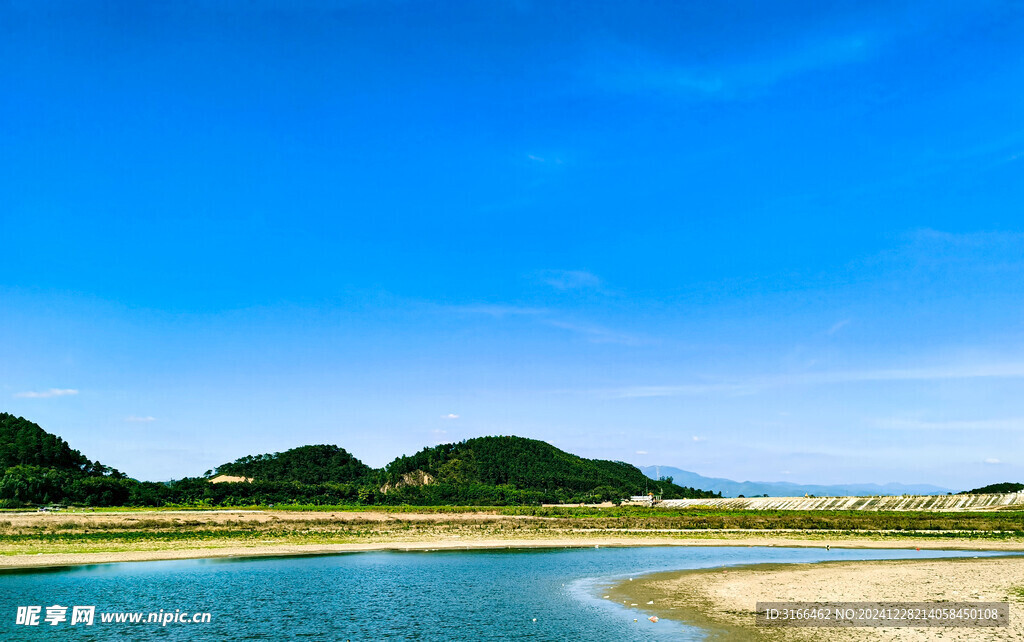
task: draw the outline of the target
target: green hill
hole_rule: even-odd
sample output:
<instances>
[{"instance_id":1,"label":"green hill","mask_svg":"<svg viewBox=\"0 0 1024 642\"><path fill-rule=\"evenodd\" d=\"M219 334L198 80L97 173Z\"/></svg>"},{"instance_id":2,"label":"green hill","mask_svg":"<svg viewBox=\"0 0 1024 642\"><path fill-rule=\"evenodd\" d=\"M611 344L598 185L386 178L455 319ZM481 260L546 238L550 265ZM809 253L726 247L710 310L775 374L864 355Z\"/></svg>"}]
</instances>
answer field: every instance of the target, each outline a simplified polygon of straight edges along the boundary
<instances>
[{"instance_id":1,"label":"green hill","mask_svg":"<svg viewBox=\"0 0 1024 642\"><path fill-rule=\"evenodd\" d=\"M1012 493L1024 490L1024 484L1008 482L1004 482L989 485L979 488L963 492L958 494L991 494Z\"/></svg>"},{"instance_id":2,"label":"green hill","mask_svg":"<svg viewBox=\"0 0 1024 642\"><path fill-rule=\"evenodd\" d=\"M665 481L652 481L634 466L621 462L585 459L563 451L542 441L510 436L478 438L424 449L414 455L399 457L381 470L371 469L340 447L327 445L305 446L278 453L244 457L208 472L251 478L254 485L228 484L202 492L206 497L271 497L287 486L306 496L336 496L340 493L356 494L362 503L426 505L457 504L522 504L613 501L650 492L669 498L715 496L703 491L680 487ZM324 487L315 491L312 486Z\"/></svg>"},{"instance_id":3,"label":"green hill","mask_svg":"<svg viewBox=\"0 0 1024 642\"><path fill-rule=\"evenodd\" d=\"M123 474L96 461L91 461L79 451L72 448L61 438L48 432L29 420L6 413L0 413L0 506L16 507L27 503L44 504L59 502L76 502L94 505L119 505L128 501L132 481L124 479Z\"/></svg>"},{"instance_id":4,"label":"green hill","mask_svg":"<svg viewBox=\"0 0 1024 642\"><path fill-rule=\"evenodd\" d=\"M513 436L478 437L458 443L426 448L411 456L400 457L389 464L384 471L388 483L400 486L408 475L421 471L432 477L431 485L468 488L479 486L498 488L505 487L530 493L545 501L589 501L616 500L650 491L665 498L710 497L715 495L690 488L684 488L667 481L652 481L634 466L623 462L587 459L563 451L543 441Z\"/></svg>"},{"instance_id":5,"label":"green hill","mask_svg":"<svg viewBox=\"0 0 1024 642\"><path fill-rule=\"evenodd\" d=\"M332 445L308 445L277 453L243 457L235 461L217 467L216 474L224 474L251 478L257 481L280 482L298 482L306 484L347 483L360 480L368 476L373 470L342 448Z\"/></svg>"},{"instance_id":6,"label":"green hill","mask_svg":"<svg viewBox=\"0 0 1024 642\"><path fill-rule=\"evenodd\" d=\"M88 475L105 475L120 476L117 471L90 460L77 450L71 448L62 438L47 432L31 421L8 413L0 413L0 471L20 465L35 466Z\"/></svg>"},{"instance_id":7,"label":"green hill","mask_svg":"<svg viewBox=\"0 0 1024 642\"><path fill-rule=\"evenodd\" d=\"M342 448L332 445L307 445L281 452L244 457L218 467L215 473L250 478L252 483L208 483L212 474L165 483L136 481L87 457L59 438L24 418L0 412L0 507L16 507L35 504L64 503L95 506L238 505L294 504L485 505L525 505L613 501L650 492L665 498L712 497L713 493L681 487L668 480L650 480L637 468L624 462L584 459L537 440L511 436L483 437L424 449L411 456L399 457L383 469L372 469Z\"/></svg>"}]
</instances>

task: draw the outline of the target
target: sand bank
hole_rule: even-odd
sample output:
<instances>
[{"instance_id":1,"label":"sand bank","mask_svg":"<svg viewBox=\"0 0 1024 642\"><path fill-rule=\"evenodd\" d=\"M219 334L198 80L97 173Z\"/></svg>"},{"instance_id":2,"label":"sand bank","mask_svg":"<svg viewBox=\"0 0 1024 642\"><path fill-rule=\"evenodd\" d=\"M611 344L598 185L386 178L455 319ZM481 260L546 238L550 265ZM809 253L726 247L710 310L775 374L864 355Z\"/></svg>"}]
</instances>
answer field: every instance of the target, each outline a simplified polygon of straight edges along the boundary
<instances>
[{"instance_id":1,"label":"sand bank","mask_svg":"<svg viewBox=\"0 0 1024 642\"><path fill-rule=\"evenodd\" d=\"M900 640L904 642L1002 640L1024 640L1024 558L954 559L926 560L831 562L808 564L763 565L725 569L662 573L646 576L619 586L609 593L610 599L639 604L641 608L663 617L683 620L713 630L714 639L860 641ZM754 604L759 601L907 601L1010 602L1010 626L995 628L804 628L768 629L754 627Z\"/></svg>"}]
</instances>

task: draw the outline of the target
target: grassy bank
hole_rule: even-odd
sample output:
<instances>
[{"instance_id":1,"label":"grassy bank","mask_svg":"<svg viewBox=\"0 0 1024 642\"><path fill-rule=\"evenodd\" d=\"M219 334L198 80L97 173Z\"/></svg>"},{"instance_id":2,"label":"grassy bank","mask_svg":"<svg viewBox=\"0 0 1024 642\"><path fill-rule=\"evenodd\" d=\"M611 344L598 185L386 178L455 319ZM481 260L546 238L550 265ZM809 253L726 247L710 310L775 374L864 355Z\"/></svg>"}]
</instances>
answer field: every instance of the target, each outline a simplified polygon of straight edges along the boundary
<instances>
[{"instance_id":1,"label":"grassy bank","mask_svg":"<svg viewBox=\"0 0 1024 642\"><path fill-rule=\"evenodd\" d=\"M744 510L700 507L674 508L635 506L416 506L412 505L386 506L281 504L270 507L263 505L246 505L219 507L199 506L72 508L55 513L61 515L144 513L149 514L190 512L196 514L241 511L256 511L272 514L297 513L318 513L429 514L433 515L470 514L578 519L582 518L619 519L631 518L645 523L674 524L676 528L805 528L890 530L899 529L932 530L999 530L1024 532L1024 510L999 509L980 511L872 511L850 510ZM0 509L0 522L5 516L36 514L34 509Z\"/></svg>"},{"instance_id":2,"label":"grassy bank","mask_svg":"<svg viewBox=\"0 0 1024 642\"><path fill-rule=\"evenodd\" d=\"M0 514L0 552L5 555L162 549L183 547L258 546L273 544L335 544L415 541L559 539L584 540L613 537L633 539L668 538L703 539L764 537L830 540L899 540L1024 542L1024 513L1007 511L976 513L900 513L685 510L662 510L636 507L596 508L497 507L489 509L458 507L397 507L380 510L353 510L349 507L324 507L314 511L293 510L141 511L110 510L93 512L29 513Z\"/></svg>"}]
</instances>

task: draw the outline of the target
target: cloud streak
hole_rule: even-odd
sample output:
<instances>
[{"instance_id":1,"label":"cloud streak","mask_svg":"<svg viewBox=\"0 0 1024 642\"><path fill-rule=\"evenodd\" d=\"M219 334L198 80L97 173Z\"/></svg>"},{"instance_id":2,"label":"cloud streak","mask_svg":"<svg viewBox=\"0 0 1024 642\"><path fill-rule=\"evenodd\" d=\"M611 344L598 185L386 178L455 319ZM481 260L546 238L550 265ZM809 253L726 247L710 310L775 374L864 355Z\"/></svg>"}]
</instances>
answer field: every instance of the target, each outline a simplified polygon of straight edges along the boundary
<instances>
[{"instance_id":1,"label":"cloud streak","mask_svg":"<svg viewBox=\"0 0 1024 642\"><path fill-rule=\"evenodd\" d=\"M480 305L454 306L452 309L458 312L491 316L495 318L503 318L509 316L533 316L546 314L548 311L543 308L538 308L509 305L500 305L484 304Z\"/></svg>"},{"instance_id":2,"label":"cloud streak","mask_svg":"<svg viewBox=\"0 0 1024 642\"><path fill-rule=\"evenodd\" d=\"M1024 418L991 419L981 420L931 421L913 419L890 418L877 421L876 425L881 428L896 430L925 430L929 431L950 430L960 431L979 430L991 430L995 431L1008 430L1024 430Z\"/></svg>"},{"instance_id":3,"label":"cloud streak","mask_svg":"<svg viewBox=\"0 0 1024 642\"><path fill-rule=\"evenodd\" d=\"M742 59L712 61L708 63L677 62L632 48L607 55L599 63L586 65L581 73L603 89L623 93L659 93L703 99L731 99L742 93L769 87L804 74L866 60L876 54L879 47L875 37L866 33L851 33L797 42L787 50L767 52L750 50Z\"/></svg>"},{"instance_id":4,"label":"cloud streak","mask_svg":"<svg viewBox=\"0 0 1024 642\"><path fill-rule=\"evenodd\" d=\"M592 343L607 344L617 344L631 346L641 345L645 342L642 338L634 335L619 332L598 326L579 324L557 320L550 320L546 323L551 326L581 335Z\"/></svg>"},{"instance_id":5,"label":"cloud streak","mask_svg":"<svg viewBox=\"0 0 1024 642\"><path fill-rule=\"evenodd\" d=\"M608 396L624 398L695 396L714 394L737 395L755 394L764 390L795 386L809 386L854 383L917 381L936 381L966 379L1001 378L1024 378L1024 363L990 363L988 364L939 366L925 368L891 369L807 373L760 377L728 381L691 383L676 385L635 386L599 391Z\"/></svg>"},{"instance_id":6,"label":"cloud streak","mask_svg":"<svg viewBox=\"0 0 1024 642\"><path fill-rule=\"evenodd\" d=\"M561 291L589 289L600 289L603 283L599 277L586 270L545 270L540 273L540 280L555 289Z\"/></svg>"},{"instance_id":7,"label":"cloud streak","mask_svg":"<svg viewBox=\"0 0 1024 642\"><path fill-rule=\"evenodd\" d=\"M833 325L827 330L826 334L830 335L834 335L838 332L843 328L850 324L850 319L846 319L838 322Z\"/></svg>"},{"instance_id":8,"label":"cloud streak","mask_svg":"<svg viewBox=\"0 0 1024 642\"><path fill-rule=\"evenodd\" d=\"M552 309L496 304L482 304L478 305L452 306L444 309L464 314L483 315L499 320L518 317L535 319L539 323L580 335L592 343L607 344L618 344L632 346L652 343L649 339L636 335L621 332L597 325L567 321L555 318ZM573 276L561 275L552 282L558 283L563 287L551 286L564 290L575 288L591 287L582 284L591 282L583 275L588 273L573 273ZM599 284L600 280L594 277L594 283ZM574 282L578 285L569 285Z\"/></svg>"},{"instance_id":9,"label":"cloud streak","mask_svg":"<svg viewBox=\"0 0 1024 642\"><path fill-rule=\"evenodd\" d=\"M77 395L79 391L76 389L62 389L52 388L44 391L28 391L16 393L13 397L20 398L49 398L67 396Z\"/></svg>"}]
</instances>

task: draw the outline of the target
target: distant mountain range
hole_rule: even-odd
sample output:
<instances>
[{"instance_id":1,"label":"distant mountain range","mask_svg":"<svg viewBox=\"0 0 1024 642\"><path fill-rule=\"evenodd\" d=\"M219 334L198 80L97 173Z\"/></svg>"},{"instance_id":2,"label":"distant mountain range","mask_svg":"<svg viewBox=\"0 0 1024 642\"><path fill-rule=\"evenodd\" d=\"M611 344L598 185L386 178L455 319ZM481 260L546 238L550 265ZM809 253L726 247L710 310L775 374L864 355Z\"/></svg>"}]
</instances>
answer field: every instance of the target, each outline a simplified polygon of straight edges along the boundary
<instances>
[{"instance_id":1,"label":"distant mountain range","mask_svg":"<svg viewBox=\"0 0 1024 642\"><path fill-rule=\"evenodd\" d=\"M737 497L741 495L748 497L767 495L773 497L801 497L805 495L828 496L901 495L905 494L922 495L938 495L956 491L928 484L909 484L889 483L882 485L870 483L830 485L812 485L783 482L736 481L723 478L710 478L691 472L668 466L640 467L643 473L652 479L658 479L659 475L663 477L673 477L673 484L707 490L721 493L723 497Z\"/></svg>"}]
</instances>

